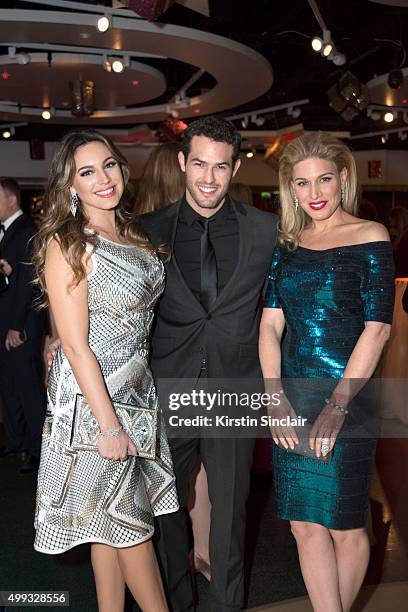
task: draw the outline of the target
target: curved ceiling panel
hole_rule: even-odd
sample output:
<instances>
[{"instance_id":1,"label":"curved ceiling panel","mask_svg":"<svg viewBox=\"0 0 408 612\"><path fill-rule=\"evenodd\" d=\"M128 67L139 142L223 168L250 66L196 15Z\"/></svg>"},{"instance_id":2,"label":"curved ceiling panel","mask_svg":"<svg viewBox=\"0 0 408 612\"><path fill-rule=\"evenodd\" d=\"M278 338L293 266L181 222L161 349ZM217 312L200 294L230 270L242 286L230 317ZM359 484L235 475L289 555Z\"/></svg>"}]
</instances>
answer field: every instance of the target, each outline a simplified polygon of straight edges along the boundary
<instances>
[{"instance_id":1,"label":"curved ceiling panel","mask_svg":"<svg viewBox=\"0 0 408 612\"><path fill-rule=\"evenodd\" d=\"M63 46L82 46L83 53L96 47L110 55L137 57L146 54L159 55L192 65L210 74L215 80L216 84L212 89L192 98L185 97L177 101L132 107L160 95L162 87L160 72L144 64L145 78L151 81L148 89L143 93L142 77L140 91L128 90L127 85L133 78L127 68L121 75L103 74L101 52L99 67L88 60L90 73L92 64L96 90L102 92L97 111L84 121L90 123L125 123L163 120L170 112L176 111L180 117L190 117L199 113L206 114L218 112L244 104L262 95L271 87L273 80L272 68L265 58L250 48L230 39L188 28L160 23L152 23L137 19L115 17L112 28L102 34L95 29L95 15L35 10L0 10L0 40L5 44L19 46L48 43ZM15 105L1 104L1 116L5 119L40 120L41 108L30 105L33 98L30 86L38 63L34 62L21 67L22 81L20 99L21 111ZM53 88L48 88L49 105L57 108L53 122L77 122L77 118L72 117L69 110L60 107L59 102L64 96L58 84L54 104L53 97ZM13 101L6 93L9 84L2 82L0 95L1 99ZM44 99L46 80L43 73L43 98L37 90L36 99ZM65 65L66 74L72 75L72 70ZM111 88L118 88L117 92L102 91ZM65 76L58 76L58 80L64 81ZM44 71L49 66L45 60Z\"/></svg>"}]
</instances>

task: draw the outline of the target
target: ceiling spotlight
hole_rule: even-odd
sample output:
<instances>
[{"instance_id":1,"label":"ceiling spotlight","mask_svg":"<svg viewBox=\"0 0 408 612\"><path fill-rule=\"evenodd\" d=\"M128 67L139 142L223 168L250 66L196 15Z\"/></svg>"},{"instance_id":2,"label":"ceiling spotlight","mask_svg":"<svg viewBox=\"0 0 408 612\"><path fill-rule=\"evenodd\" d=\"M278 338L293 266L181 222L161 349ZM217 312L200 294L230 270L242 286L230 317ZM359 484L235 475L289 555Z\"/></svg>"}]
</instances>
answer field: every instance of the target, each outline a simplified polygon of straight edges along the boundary
<instances>
[{"instance_id":1,"label":"ceiling spotlight","mask_svg":"<svg viewBox=\"0 0 408 612\"><path fill-rule=\"evenodd\" d=\"M248 126L249 120L248 116L244 116L241 120L241 125L243 129L246 129Z\"/></svg>"},{"instance_id":2,"label":"ceiling spotlight","mask_svg":"<svg viewBox=\"0 0 408 612\"><path fill-rule=\"evenodd\" d=\"M102 33L106 32L109 28L111 24L111 21L108 15L104 15L104 16L98 18L96 27L98 31Z\"/></svg>"},{"instance_id":3,"label":"ceiling spotlight","mask_svg":"<svg viewBox=\"0 0 408 612\"><path fill-rule=\"evenodd\" d=\"M325 57L327 58L332 52L334 47L333 43L331 39L331 34L329 30L324 30L323 33L323 44L321 50L321 54Z\"/></svg>"},{"instance_id":4,"label":"ceiling spotlight","mask_svg":"<svg viewBox=\"0 0 408 612\"><path fill-rule=\"evenodd\" d=\"M329 58L335 65L340 66L344 65L346 63L347 59L345 55L335 50L330 56Z\"/></svg>"},{"instance_id":5,"label":"ceiling spotlight","mask_svg":"<svg viewBox=\"0 0 408 612\"><path fill-rule=\"evenodd\" d=\"M124 69L124 64L122 60L117 59L112 62L112 70L116 73L122 73Z\"/></svg>"},{"instance_id":6,"label":"ceiling spotlight","mask_svg":"<svg viewBox=\"0 0 408 612\"><path fill-rule=\"evenodd\" d=\"M400 131L399 133L398 131L398 136L401 141L405 141L406 140L408 136L406 132L402 131Z\"/></svg>"},{"instance_id":7,"label":"ceiling spotlight","mask_svg":"<svg viewBox=\"0 0 408 612\"><path fill-rule=\"evenodd\" d=\"M381 117L381 112L377 110L371 109L373 108L368 108L367 111L367 117L368 117L376 121L380 119Z\"/></svg>"},{"instance_id":8,"label":"ceiling spotlight","mask_svg":"<svg viewBox=\"0 0 408 612\"><path fill-rule=\"evenodd\" d=\"M8 129L7 129L2 132L2 137L5 139L7 139L11 137L11 131Z\"/></svg>"},{"instance_id":9,"label":"ceiling spotlight","mask_svg":"<svg viewBox=\"0 0 408 612\"><path fill-rule=\"evenodd\" d=\"M295 119L299 118L301 114L301 109L299 108L294 108L291 106L289 106L287 110L287 115L290 116Z\"/></svg>"},{"instance_id":10,"label":"ceiling spotlight","mask_svg":"<svg viewBox=\"0 0 408 612\"><path fill-rule=\"evenodd\" d=\"M49 120L51 117L51 112L49 110L45 109L44 111L43 109L42 115L41 115L44 120Z\"/></svg>"},{"instance_id":11,"label":"ceiling spotlight","mask_svg":"<svg viewBox=\"0 0 408 612\"><path fill-rule=\"evenodd\" d=\"M391 112L389 111L384 114L384 121L388 123L389 123L393 122L394 118L394 114Z\"/></svg>"},{"instance_id":12,"label":"ceiling spotlight","mask_svg":"<svg viewBox=\"0 0 408 612\"><path fill-rule=\"evenodd\" d=\"M23 65L27 65L31 60L31 58L29 54L25 52L21 52L17 57L17 60L19 64Z\"/></svg>"},{"instance_id":13,"label":"ceiling spotlight","mask_svg":"<svg viewBox=\"0 0 408 612\"><path fill-rule=\"evenodd\" d=\"M263 117L259 117L255 114L251 116L251 120L256 126L260 127L264 125L265 123L265 118Z\"/></svg>"},{"instance_id":14,"label":"ceiling spotlight","mask_svg":"<svg viewBox=\"0 0 408 612\"><path fill-rule=\"evenodd\" d=\"M390 88L393 89L399 90L403 82L404 78L402 71L399 67L395 69L391 70L388 76L387 83Z\"/></svg>"},{"instance_id":15,"label":"ceiling spotlight","mask_svg":"<svg viewBox=\"0 0 408 612\"><path fill-rule=\"evenodd\" d=\"M408 124L408 111L404 111L403 114L403 119L404 123Z\"/></svg>"},{"instance_id":16,"label":"ceiling spotlight","mask_svg":"<svg viewBox=\"0 0 408 612\"><path fill-rule=\"evenodd\" d=\"M319 37L314 37L311 42L312 48L315 52L320 52L322 48L323 44L323 42L321 38Z\"/></svg>"},{"instance_id":17,"label":"ceiling spotlight","mask_svg":"<svg viewBox=\"0 0 408 612\"><path fill-rule=\"evenodd\" d=\"M326 43L325 43L322 49L322 55L327 58L332 53L333 49L333 44L330 42Z\"/></svg>"},{"instance_id":18,"label":"ceiling spotlight","mask_svg":"<svg viewBox=\"0 0 408 612\"><path fill-rule=\"evenodd\" d=\"M385 144L387 142L388 138L388 134L384 134L381 136L381 140L382 144Z\"/></svg>"},{"instance_id":19,"label":"ceiling spotlight","mask_svg":"<svg viewBox=\"0 0 408 612\"><path fill-rule=\"evenodd\" d=\"M253 149L250 150L246 152L246 157L249 159L254 157L255 153Z\"/></svg>"}]
</instances>

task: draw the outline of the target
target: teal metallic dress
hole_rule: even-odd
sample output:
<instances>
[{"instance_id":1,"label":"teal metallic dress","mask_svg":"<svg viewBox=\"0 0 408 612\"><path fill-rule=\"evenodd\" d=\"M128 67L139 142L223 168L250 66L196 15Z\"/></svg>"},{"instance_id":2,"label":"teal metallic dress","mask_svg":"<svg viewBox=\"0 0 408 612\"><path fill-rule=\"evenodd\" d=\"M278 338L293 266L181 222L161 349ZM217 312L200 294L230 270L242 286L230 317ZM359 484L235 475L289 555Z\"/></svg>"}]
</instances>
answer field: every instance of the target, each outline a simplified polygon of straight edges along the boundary
<instances>
[{"instance_id":1,"label":"teal metallic dress","mask_svg":"<svg viewBox=\"0 0 408 612\"><path fill-rule=\"evenodd\" d=\"M394 294L392 249L389 242L379 241L320 250L298 247L294 252L280 246L275 249L269 276L265 304L265 308L282 308L286 322L286 333L283 341L281 374L285 390L297 415L302 415L312 424L325 405L324 400L341 377L351 354L364 328L365 321L392 322ZM363 527L366 523L370 482L375 450L375 439L371 437L340 436L336 440L331 462L327 463L297 455L274 444L273 451L275 491L278 516L283 519L318 523L328 528L341 530ZM343 429L347 428L348 415Z\"/></svg>"}]
</instances>

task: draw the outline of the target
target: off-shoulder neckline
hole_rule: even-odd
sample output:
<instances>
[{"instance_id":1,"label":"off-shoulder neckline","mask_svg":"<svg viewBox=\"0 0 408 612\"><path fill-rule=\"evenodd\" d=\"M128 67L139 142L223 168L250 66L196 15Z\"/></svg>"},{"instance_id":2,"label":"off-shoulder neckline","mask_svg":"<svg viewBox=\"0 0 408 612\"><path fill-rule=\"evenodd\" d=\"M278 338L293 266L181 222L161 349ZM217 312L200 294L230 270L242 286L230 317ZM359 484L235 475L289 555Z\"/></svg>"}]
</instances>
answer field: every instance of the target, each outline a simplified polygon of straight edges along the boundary
<instances>
[{"instance_id":1,"label":"off-shoulder neckline","mask_svg":"<svg viewBox=\"0 0 408 612\"><path fill-rule=\"evenodd\" d=\"M356 247L368 246L373 245L382 245L386 244L391 245L390 241L385 240L381 241L373 241L361 243L357 243L348 245L340 245L335 247L331 247L326 249L315 249L304 247L299 244L297 248L307 251L316 252L316 253L342 249L346 249Z\"/></svg>"}]
</instances>

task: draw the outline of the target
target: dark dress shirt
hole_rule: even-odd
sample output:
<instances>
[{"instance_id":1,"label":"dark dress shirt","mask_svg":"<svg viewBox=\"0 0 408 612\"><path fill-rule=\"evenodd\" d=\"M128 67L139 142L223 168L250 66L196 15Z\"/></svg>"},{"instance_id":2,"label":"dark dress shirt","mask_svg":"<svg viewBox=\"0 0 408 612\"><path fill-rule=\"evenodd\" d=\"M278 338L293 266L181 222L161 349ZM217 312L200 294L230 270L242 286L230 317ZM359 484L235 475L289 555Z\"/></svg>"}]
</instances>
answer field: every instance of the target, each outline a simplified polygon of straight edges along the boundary
<instances>
[{"instance_id":1,"label":"dark dress shirt","mask_svg":"<svg viewBox=\"0 0 408 612\"><path fill-rule=\"evenodd\" d=\"M201 281L201 236L203 232L203 228L200 222L204 218L191 207L184 198L181 204L178 221L174 246L174 256L188 287L200 301ZM220 210L210 218L209 229L209 236L214 249L217 265L217 292L220 293L232 275L238 261L239 235L238 222L228 196L226 196L225 202Z\"/></svg>"}]
</instances>

